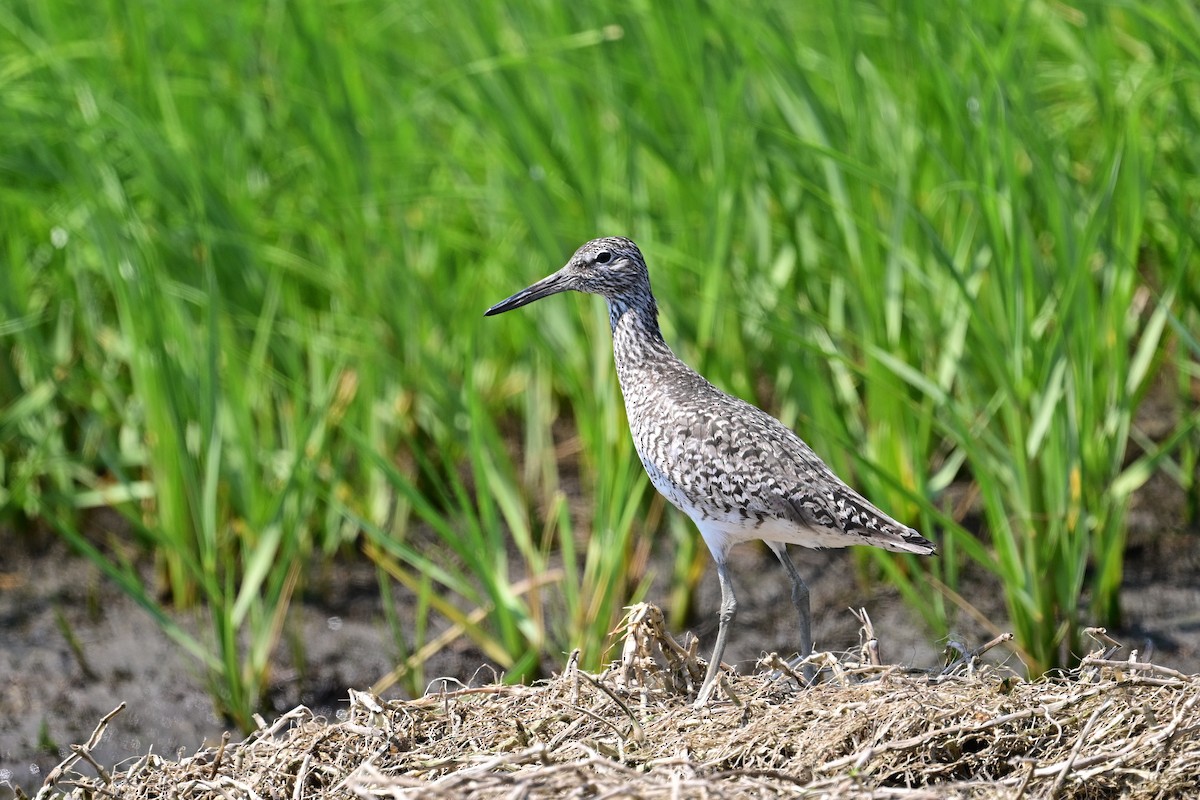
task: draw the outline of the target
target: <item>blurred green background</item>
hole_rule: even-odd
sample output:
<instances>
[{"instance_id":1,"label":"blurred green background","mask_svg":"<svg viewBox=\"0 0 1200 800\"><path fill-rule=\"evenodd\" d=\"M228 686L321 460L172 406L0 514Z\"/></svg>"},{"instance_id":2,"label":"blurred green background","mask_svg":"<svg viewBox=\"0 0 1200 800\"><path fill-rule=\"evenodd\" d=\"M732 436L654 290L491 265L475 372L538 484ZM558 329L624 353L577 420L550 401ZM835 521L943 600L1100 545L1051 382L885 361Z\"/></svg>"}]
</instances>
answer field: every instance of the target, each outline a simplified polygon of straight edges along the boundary
<instances>
[{"instance_id":1,"label":"blurred green background","mask_svg":"<svg viewBox=\"0 0 1200 800\"><path fill-rule=\"evenodd\" d=\"M648 256L669 342L710 380L782 417L867 496L939 542L941 558L922 562L862 552L861 570L895 582L940 636L954 616L959 571L973 563L999 578L1022 657L1034 673L1071 661L1084 623L1117 624L1129 497L1156 472L1183 488L1195 520L1200 320L1200 13L1194 3L918 2L436 3L9 0L0 7L0 518L6 536L49 528L96 563L201 663L219 709L250 727L295 592L330 558L373 560L406 687L419 692L437 614L517 679L545 673L575 646L594 668L624 605L645 593L647 548L663 547L675 564L668 609L679 626L708 558L691 526L650 491L626 430L602 302L562 298L495 321L483 309L559 266L584 239L613 233L634 237ZM1167 410L1153 437L1134 422L1150 390ZM114 507L130 522L119 530L94 524L88 509ZM179 611L200 608L209 624L199 635L177 624ZM396 582L416 601L392 607Z\"/></svg>"}]
</instances>

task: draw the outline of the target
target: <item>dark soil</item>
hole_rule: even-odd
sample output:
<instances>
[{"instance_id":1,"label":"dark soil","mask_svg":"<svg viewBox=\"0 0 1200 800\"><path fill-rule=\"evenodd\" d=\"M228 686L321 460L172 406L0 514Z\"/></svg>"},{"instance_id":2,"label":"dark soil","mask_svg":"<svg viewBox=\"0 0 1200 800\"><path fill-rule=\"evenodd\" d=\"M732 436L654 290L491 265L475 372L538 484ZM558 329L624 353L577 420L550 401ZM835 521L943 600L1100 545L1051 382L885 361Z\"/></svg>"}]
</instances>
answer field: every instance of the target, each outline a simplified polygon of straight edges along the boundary
<instances>
[{"instance_id":1,"label":"dark soil","mask_svg":"<svg viewBox=\"0 0 1200 800\"><path fill-rule=\"evenodd\" d=\"M107 765L151 751L170 757L214 743L229 726L215 714L198 665L159 630L150 617L57 539L4 532L0 556L0 799L12 795L5 782L33 793L49 769L68 754L70 743L84 742L99 719L123 700L129 708L114 721L96 756ZM361 560L347 560L321 574L318 586L293 605L288 639L304 644L303 670L292 665L291 649L282 645L275 685L261 714L269 719L301 703L332 720L344 707L347 688L366 688L391 670L395 653L379 604L374 567ZM1156 479L1141 492L1131 515L1124 599L1128 625L1114 634L1161 664L1188 673L1200 672L1200 534L1183 526L1183 494L1166 479ZM793 550L811 589L817 647L837 651L857 645L859 624L847 609L866 606L885 647L884 660L926 667L938 662L941 648L890 588L863 583L850 552ZM766 548L747 546L734 551L734 581L739 593L739 614L725 660L749 668L764 651L794 652L795 626L786 577ZM1004 629L1004 605L997 585L984 576L968 576L960 590L997 628ZM438 653L426 673L469 680L486 660L477 651L462 647ZM695 630L707 649L715 632L719 590L712 566L698 592ZM972 645L991 637L990 632L963 613L957 635ZM660 580L647 599L661 603L668 594ZM67 632L78 642L78 655L71 648ZM660 553L663 575L670 553Z\"/></svg>"}]
</instances>

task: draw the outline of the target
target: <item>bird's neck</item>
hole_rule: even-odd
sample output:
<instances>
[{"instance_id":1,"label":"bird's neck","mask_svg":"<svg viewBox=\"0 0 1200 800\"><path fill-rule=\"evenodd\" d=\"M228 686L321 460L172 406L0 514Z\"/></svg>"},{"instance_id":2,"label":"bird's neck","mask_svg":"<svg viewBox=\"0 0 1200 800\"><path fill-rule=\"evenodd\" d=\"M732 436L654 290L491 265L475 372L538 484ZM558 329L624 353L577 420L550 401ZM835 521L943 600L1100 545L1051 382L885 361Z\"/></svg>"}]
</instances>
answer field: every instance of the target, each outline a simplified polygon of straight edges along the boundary
<instances>
[{"instance_id":1,"label":"bird's neck","mask_svg":"<svg viewBox=\"0 0 1200 800\"><path fill-rule=\"evenodd\" d=\"M619 377L623 387L627 389L632 381L639 380L638 375L653 364L676 358L664 340L659 327L657 306L653 297L648 292L633 299L615 298L608 300L610 323L613 337L614 357Z\"/></svg>"}]
</instances>

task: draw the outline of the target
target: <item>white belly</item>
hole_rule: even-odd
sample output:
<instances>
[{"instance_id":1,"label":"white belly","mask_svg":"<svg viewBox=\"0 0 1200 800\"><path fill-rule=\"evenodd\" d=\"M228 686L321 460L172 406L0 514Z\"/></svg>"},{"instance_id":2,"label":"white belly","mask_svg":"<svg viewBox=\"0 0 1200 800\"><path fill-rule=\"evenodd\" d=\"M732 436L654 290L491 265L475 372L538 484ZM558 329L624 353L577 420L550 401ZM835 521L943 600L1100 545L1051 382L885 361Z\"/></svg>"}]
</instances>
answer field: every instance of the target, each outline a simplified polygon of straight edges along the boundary
<instances>
[{"instance_id":1,"label":"white belly","mask_svg":"<svg viewBox=\"0 0 1200 800\"><path fill-rule=\"evenodd\" d=\"M843 548L856 543L853 538L837 531L811 528L788 520L767 518L760 525L739 520L731 521L691 516L714 557L723 556L732 546L747 541L758 540L796 545L814 549L829 548Z\"/></svg>"},{"instance_id":2,"label":"white belly","mask_svg":"<svg viewBox=\"0 0 1200 800\"><path fill-rule=\"evenodd\" d=\"M752 540L790 544L812 548L843 548L856 543L855 539L839 531L813 528L788 520L768 517L760 522L755 519L745 519L740 513L724 512L716 506L696 504L656 465L642 461L652 484L666 499L689 516L697 526L713 556L723 556L733 545Z\"/></svg>"}]
</instances>

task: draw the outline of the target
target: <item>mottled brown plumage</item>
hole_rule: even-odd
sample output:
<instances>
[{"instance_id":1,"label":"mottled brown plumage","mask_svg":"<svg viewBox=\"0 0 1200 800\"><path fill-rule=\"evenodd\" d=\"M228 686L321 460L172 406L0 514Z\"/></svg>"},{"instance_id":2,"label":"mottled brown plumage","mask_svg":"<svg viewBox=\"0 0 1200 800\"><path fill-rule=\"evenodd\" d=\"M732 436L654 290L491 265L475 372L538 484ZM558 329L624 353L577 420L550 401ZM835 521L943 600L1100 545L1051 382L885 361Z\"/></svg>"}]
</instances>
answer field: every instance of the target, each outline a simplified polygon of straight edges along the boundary
<instances>
[{"instance_id":1,"label":"mottled brown plumage","mask_svg":"<svg viewBox=\"0 0 1200 800\"><path fill-rule=\"evenodd\" d=\"M719 390L675 356L662 337L647 268L637 245L624 237L605 237L585 243L562 269L486 311L490 315L514 309L549 295L569 290L600 294L608 303L616 366L636 449L655 488L694 520L716 562L723 594L717 644L696 704L706 703L713 689L736 601L727 568L727 552L736 543L757 538L767 542L788 572L792 585L792 599L800 618L801 655L812 649L808 591L786 552L787 543L816 548L869 545L900 552L932 554L935 546L914 530L894 520L841 481L794 432L760 409Z\"/></svg>"}]
</instances>

